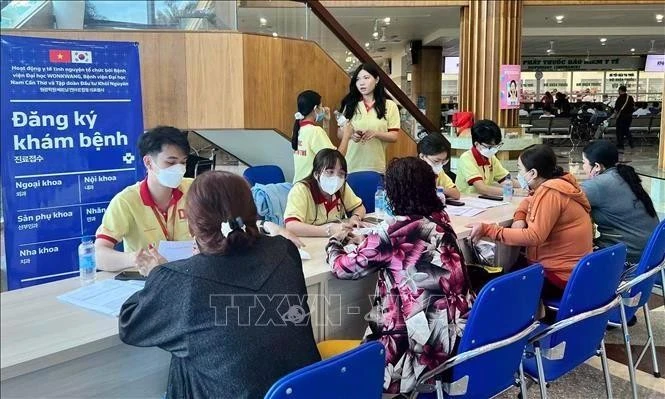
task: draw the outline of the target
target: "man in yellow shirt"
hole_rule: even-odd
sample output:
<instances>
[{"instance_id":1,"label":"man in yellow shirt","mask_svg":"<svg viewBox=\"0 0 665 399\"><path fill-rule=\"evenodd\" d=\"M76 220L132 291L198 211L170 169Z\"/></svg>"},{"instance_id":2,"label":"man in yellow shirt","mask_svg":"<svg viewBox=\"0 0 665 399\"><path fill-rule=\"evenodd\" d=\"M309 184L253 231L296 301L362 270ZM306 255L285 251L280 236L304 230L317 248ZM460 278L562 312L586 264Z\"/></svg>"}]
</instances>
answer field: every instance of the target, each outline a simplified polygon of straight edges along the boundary
<instances>
[{"instance_id":1,"label":"man in yellow shirt","mask_svg":"<svg viewBox=\"0 0 665 399\"><path fill-rule=\"evenodd\" d=\"M430 133L418 142L417 149L419 154L419 158L423 160L430 165L433 171L437 177L435 186L443 188L446 198L456 199L460 199L460 192L451 178L446 173L443 168L449 161L450 145L440 133Z\"/></svg>"},{"instance_id":2,"label":"man in yellow shirt","mask_svg":"<svg viewBox=\"0 0 665 399\"><path fill-rule=\"evenodd\" d=\"M97 268L104 270L115 271L137 266L140 251L163 240L174 241L191 240L185 212L185 198L193 179L185 179L186 163L190 148L186 134L176 128L162 126L145 132L140 138L139 149L148 174L144 180L126 188L112 199L104 215L101 226L98 228L95 240ZM124 253L113 249L119 242L123 243Z\"/></svg>"},{"instance_id":3,"label":"man in yellow shirt","mask_svg":"<svg viewBox=\"0 0 665 399\"><path fill-rule=\"evenodd\" d=\"M456 183L462 193L477 193L485 195L502 196L502 189L500 185L505 179L510 178L509 172L503 166L495 155L501 146L501 131L497 124L490 120L480 120L473 125L471 131L473 147L460 156L458 163Z\"/></svg>"}]
</instances>

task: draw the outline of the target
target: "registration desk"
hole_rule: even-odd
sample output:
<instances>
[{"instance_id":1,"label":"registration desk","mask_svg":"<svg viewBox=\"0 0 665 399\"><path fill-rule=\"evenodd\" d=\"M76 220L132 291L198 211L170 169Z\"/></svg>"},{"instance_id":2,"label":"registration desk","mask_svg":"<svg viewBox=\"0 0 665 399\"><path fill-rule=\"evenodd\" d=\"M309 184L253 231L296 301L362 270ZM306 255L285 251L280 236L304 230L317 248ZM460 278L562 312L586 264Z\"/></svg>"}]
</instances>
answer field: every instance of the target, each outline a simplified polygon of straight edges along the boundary
<instances>
[{"instance_id":1,"label":"registration desk","mask_svg":"<svg viewBox=\"0 0 665 399\"><path fill-rule=\"evenodd\" d=\"M1 319L1 371L0 398L67 397L119 397L159 398L165 393L170 354L156 348L141 348L125 345L118 338L117 319L58 301L57 296L80 287L78 279L73 278L28 288L2 293L0 297ZM325 260L324 249L327 239L303 239L312 259L303 261L303 268L308 290L312 324L317 341L327 339L359 339L365 330L364 316L369 310L376 279L375 275L358 281L337 280L330 272ZM452 224L460 239L467 237L471 230L464 225L476 221L493 222L508 226L519 198L510 205L489 209L473 218L453 216ZM113 273L99 272L98 279L112 278Z\"/></svg>"}]
</instances>

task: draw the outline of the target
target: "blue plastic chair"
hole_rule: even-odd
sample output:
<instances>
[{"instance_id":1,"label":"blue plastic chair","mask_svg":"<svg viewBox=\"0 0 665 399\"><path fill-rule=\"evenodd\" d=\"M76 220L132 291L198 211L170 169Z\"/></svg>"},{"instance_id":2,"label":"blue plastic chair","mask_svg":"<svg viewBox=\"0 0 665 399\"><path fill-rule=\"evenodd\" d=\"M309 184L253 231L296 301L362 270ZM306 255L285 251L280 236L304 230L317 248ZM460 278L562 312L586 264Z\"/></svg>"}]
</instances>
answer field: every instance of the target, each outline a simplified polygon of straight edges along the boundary
<instances>
[{"instance_id":1,"label":"blue plastic chair","mask_svg":"<svg viewBox=\"0 0 665 399\"><path fill-rule=\"evenodd\" d=\"M658 365L648 303L655 282L659 274L663 276L665 265L665 221L661 221L652 234L643 252L635 273L636 277L629 281L622 283L617 292L623 297L619 308L611 311L609 319L610 325L622 327L627 354L629 373L634 397L636 397L636 389L635 370L650 347L651 347L654 376L660 379L660 373ZM647 340L637 360L633 365L627 321L633 317L640 308L643 310L648 333Z\"/></svg>"},{"instance_id":2,"label":"blue plastic chair","mask_svg":"<svg viewBox=\"0 0 665 399\"><path fill-rule=\"evenodd\" d=\"M265 399L337 399L341 398L356 399L380 399L382 395L385 364L385 349L379 341L373 341L329 359L321 361L291 373L277 381L266 394Z\"/></svg>"},{"instance_id":3,"label":"blue plastic chair","mask_svg":"<svg viewBox=\"0 0 665 399\"><path fill-rule=\"evenodd\" d=\"M377 190L378 186L382 184L382 175L376 172L365 171L363 172L358 172L352 173L347 176L347 182L353 191L362 201L367 213L371 213L375 211L375 201L374 197Z\"/></svg>"},{"instance_id":4,"label":"blue plastic chair","mask_svg":"<svg viewBox=\"0 0 665 399\"><path fill-rule=\"evenodd\" d=\"M436 368L422 375L419 380L412 398L433 397L431 393L438 390L437 395L452 398L490 398L515 385L519 385L523 393L523 398L526 393L521 365L522 356L530 334L538 327L535 317L539 304L544 278L543 266L536 264L492 280L482 289L473 306L458 349L458 354ZM436 379L444 371L452 368L451 381L446 383Z\"/></svg>"},{"instance_id":5,"label":"blue plastic chair","mask_svg":"<svg viewBox=\"0 0 665 399\"><path fill-rule=\"evenodd\" d=\"M283 172L279 166L273 165L264 165L262 166L252 166L245 170L243 177L250 183L250 187L256 184L273 184L286 182Z\"/></svg>"},{"instance_id":6,"label":"blue plastic chair","mask_svg":"<svg viewBox=\"0 0 665 399\"><path fill-rule=\"evenodd\" d=\"M610 310L619 305L620 299L616 293L622 274L626 257L626 245L621 243L592 253L582 258L572 272L561 299L558 303L558 310L554 325L541 324L539 331L530 341L533 348L528 347L527 352L536 356L526 356L523 362L525 373L539 383L541 398L547 398L546 383L553 381L574 369L594 355L600 355L602 363L608 397L613 397L604 343L604 338Z\"/></svg>"}]
</instances>

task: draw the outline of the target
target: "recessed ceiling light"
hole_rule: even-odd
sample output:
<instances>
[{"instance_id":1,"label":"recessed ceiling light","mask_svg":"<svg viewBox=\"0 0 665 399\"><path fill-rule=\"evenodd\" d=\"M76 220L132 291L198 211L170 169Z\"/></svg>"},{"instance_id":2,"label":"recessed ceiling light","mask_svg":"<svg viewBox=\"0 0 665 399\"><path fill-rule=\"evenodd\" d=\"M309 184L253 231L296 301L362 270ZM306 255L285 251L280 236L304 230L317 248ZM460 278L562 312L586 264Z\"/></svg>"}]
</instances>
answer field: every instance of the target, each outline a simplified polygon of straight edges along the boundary
<instances>
[{"instance_id":1,"label":"recessed ceiling light","mask_svg":"<svg viewBox=\"0 0 665 399\"><path fill-rule=\"evenodd\" d=\"M556 21L560 24L561 23L562 23L565 17L566 16L560 15L559 16L555 16Z\"/></svg>"},{"instance_id":2,"label":"recessed ceiling light","mask_svg":"<svg viewBox=\"0 0 665 399\"><path fill-rule=\"evenodd\" d=\"M631 52L635 52L635 48L631 48L630 50Z\"/></svg>"},{"instance_id":3,"label":"recessed ceiling light","mask_svg":"<svg viewBox=\"0 0 665 399\"><path fill-rule=\"evenodd\" d=\"M366 48L370 46L370 43L368 42L367 41L364 45Z\"/></svg>"},{"instance_id":4,"label":"recessed ceiling light","mask_svg":"<svg viewBox=\"0 0 665 399\"><path fill-rule=\"evenodd\" d=\"M377 39L379 37L379 33L378 31L374 31L372 35L374 39Z\"/></svg>"},{"instance_id":5,"label":"recessed ceiling light","mask_svg":"<svg viewBox=\"0 0 665 399\"><path fill-rule=\"evenodd\" d=\"M263 26L267 25L267 19L263 17L262 16L259 20L261 26Z\"/></svg>"},{"instance_id":6,"label":"recessed ceiling light","mask_svg":"<svg viewBox=\"0 0 665 399\"><path fill-rule=\"evenodd\" d=\"M273 32L272 35L274 37L278 37L278 33L277 32Z\"/></svg>"},{"instance_id":7,"label":"recessed ceiling light","mask_svg":"<svg viewBox=\"0 0 665 399\"><path fill-rule=\"evenodd\" d=\"M662 22L664 17L663 14L657 14L656 17L657 22Z\"/></svg>"},{"instance_id":8,"label":"recessed ceiling light","mask_svg":"<svg viewBox=\"0 0 665 399\"><path fill-rule=\"evenodd\" d=\"M383 20L384 23L386 24L390 24L391 20L391 18L389 17L385 17Z\"/></svg>"},{"instance_id":9,"label":"recessed ceiling light","mask_svg":"<svg viewBox=\"0 0 665 399\"><path fill-rule=\"evenodd\" d=\"M604 43L608 40L605 38L600 38L600 42L603 43Z\"/></svg>"}]
</instances>

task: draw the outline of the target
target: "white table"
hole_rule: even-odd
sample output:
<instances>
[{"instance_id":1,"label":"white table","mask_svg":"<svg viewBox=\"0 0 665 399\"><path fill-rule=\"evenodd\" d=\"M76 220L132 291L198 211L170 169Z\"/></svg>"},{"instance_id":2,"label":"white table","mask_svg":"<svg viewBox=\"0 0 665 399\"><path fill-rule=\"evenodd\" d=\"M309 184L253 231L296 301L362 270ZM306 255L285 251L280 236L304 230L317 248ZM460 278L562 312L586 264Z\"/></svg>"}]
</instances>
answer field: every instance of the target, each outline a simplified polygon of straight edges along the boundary
<instances>
[{"instance_id":1,"label":"white table","mask_svg":"<svg viewBox=\"0 0 665 399\"><path fill-rule=\"evenodd\" d=\"M117 319L58 301L56 297L79 286L78 279L72 278L33 287L1 293L0 298L1 317L0 346L1 384L0 393L1 398L68 397L160 397L165 392L170 354L155 348L138 348L123 344L118 337ZM365 329L364 314L368 313L376 279L370 277L357 281L337 280L330 272L325 260L324 248L328 240L321 238L305 238L306 249L313 258L303 262L303 269L310 298L311 318L316 339L360 339ZM516 205L520 200L516 198L513 205L491 208L473 218L453 216L452 224L460 239L467 237L471 230L464 225L476 221L485 221L509 225ZM99 272L98 279L112 278L113 273Z\"/></svg>"}]
</instances>

